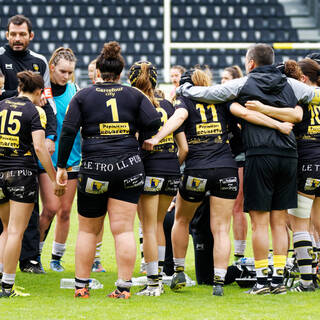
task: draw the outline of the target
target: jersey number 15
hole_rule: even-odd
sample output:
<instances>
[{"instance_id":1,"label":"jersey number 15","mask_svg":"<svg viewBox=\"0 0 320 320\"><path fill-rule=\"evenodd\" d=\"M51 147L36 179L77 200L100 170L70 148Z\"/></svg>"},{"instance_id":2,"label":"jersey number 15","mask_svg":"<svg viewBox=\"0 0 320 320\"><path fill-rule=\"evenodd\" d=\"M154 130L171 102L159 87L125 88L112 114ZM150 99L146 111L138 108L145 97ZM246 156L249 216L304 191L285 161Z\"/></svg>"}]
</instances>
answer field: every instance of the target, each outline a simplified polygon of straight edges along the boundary
<instances>
[{"instance_id":1,"label":"jersey number 15","mask_svg":"<svg viewBox=\"0 0 320 320\"><path fill-rule=\"evenodd\" d=\"M3 133L5 132L5 128L7 127L7 130L10 134L15 135L20 131L21 125L20 120L16 118L23 116L22 115L22 112L17 111L13 111L3 110L0 113L1 120L0 127L0 132ZM7 119L8 113L9 111L9 118L7 122Z\"/></svg>"}]
</instances>

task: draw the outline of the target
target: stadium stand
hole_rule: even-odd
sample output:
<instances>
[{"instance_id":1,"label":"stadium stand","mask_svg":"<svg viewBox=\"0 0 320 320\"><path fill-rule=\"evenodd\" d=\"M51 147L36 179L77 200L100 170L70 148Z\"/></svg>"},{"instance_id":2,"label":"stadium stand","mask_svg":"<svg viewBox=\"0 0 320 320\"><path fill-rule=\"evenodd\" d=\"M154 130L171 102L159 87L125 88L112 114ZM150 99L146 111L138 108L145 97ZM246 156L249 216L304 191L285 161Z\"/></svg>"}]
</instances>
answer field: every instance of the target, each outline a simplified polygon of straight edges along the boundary
<instances>
[{"instance_id":1,"label":"stadium stand","mask_svg":"<svg viewBox=\"0 0 320 320\"><path fill-rule=\"evenodd\" d=\"M138 60L145 59L153 62L159 69L163 69L163 0L57 0L0 0L0 34L3 44L5 40L5 30L8 17L18 13L26 15L32 20L36 36L31 45L37 52L43 53L48 59L55 47L62 45L72 47L78 58L77 69L77 74L86 75L87 66L89 62L96 57L104 42L115 40L120 42L126 59L127 66ZM176 42L293 42L301 40L298 35L297 29L292 26L291 19L286 13L285 7L281 3L285 0L171 0L171 41ZM222 69L231 64L238 64L243 68L245 50L190 50L172 49L171 64L182 64L188 68L196 64L208 64L213 70ZM280 61L285 58L300 58L306 55L306 50L277 51L277 60Z\"/></svg>"}]
</instances>

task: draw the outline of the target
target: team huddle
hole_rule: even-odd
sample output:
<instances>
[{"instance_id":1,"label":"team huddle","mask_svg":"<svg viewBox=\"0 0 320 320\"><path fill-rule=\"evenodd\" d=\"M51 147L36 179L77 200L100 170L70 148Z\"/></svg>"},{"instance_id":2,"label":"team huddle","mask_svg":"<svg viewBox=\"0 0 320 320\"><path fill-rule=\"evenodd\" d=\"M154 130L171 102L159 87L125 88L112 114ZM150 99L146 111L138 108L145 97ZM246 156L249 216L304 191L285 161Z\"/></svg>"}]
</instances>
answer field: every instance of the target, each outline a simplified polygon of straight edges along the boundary
<instances>
[{"instance_id":1,"label":"team huddle","mask_svg":"<svg viewBox=\"0 0 320 320\"><path fill-rule=\"evenodd\" d=\"M157 68L149 61L137 61L130 67L128 78L130 86L120 84L120 77L125 65L118 42L105 43L98 57L94 60L92 73L93 85L79 90L72 79L76 61L74 53L69 48L58 48L50 58L48 71L42 57L26 49L33 35L29 18L19 15L10 18L6 35L9 43L0 50L0 66L5 78L0 105L0 217L3 227L0 237L0 270L2 289L0 297L13 297L19 294L14 287L17 266L19 259L21 270L31 272L30 257L35 258L39 273L44 272L40 260L41 251L53 218L57 216L50 268L55 271L64 271L61 261L69 229L71 209L76 190L79 227L75 253L75 298L90 298L89 283L91 271L103 271L99 258L105 217L107 212L114 241L118 275L115 289L108 298L129 299L136 256L134 222L137 211L142 226L143 246L147 284L136 295L159 296L164 293L162 280L166 251L166 241L163 225L170 204L175 201L175 214L171 235L174 269L170 288L175 291L186 285L185 260L189 239L189 226L198 207L208 198L211 234L214 240L213 296L222 296L231 251L230 232L231 219L237 207L241 221L247 221L243 212L248 212L251 219L256 282L249 294L283 294L287 292L283 277L288 251L288 227L292 230L294 247L301 278L290 290L296 292L315 291L320 229L319 175L320 154L318 150L320 134L319 105L320 65L311 57L298 62L290 60L279 66L275 66L273 48L265 44L256 44L248 49L245 62L247 76L243 77L236 67L227 68L221 85L211 85L211 76L207 69L196 67L183 73L170 102L157 87ZM44 208L40 216L40 233L35 256L28 254L23 258L24 234L33 217L37 217L38 188ZM273 248L273 279L268 283L269 226L271 227ZM244 251L245 236L237 242L236 254L241 257Z\"/></svg>"}]
</instances>

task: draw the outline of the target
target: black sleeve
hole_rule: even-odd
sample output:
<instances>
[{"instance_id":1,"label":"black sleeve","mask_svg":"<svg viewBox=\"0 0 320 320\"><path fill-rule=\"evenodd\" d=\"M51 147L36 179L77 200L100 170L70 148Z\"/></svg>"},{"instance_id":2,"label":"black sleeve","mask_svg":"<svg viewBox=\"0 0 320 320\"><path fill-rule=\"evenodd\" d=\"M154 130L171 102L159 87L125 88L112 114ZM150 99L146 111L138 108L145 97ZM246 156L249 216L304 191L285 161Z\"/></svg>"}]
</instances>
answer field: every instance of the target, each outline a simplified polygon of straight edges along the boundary
<instances>
[{"instance_id":1,"label":"black sleeve","mask_svg":"<svg viewBox=\"0 0 320 320\"><path fill-rule=\"evenodd\" d=\"M57 136L57 122L56 117L50 104L48 102L43 108L44 112L45 110L47 121L46 131L45 133L46 137L50 136L54 136L54 141L56 140Z\"/></svg>"},{"instance_id":2,"label":"black sleeve","mask_svg":"<svg viewBox=\"0 0 320 320\"><path fill-rule=\"evenodd\" d=\"M59 142L58 153L58 157L57 166L60 168L65 168L71 152L77 132L74 128L70 128L66 126L63 126Z\"/></svg>"},{"instance_id":3,"label":"black sleeve","mask_svg":"<svg viewBox=\"0 0 320 320\"><path fill-rule=\"evenodd\" d=\"M143 95L140 106L139 115L139 123L141 128L146 127L151 130L156 130L160 127L161 123L161 117L160 115L147 97Z\"/></svg>"},{"instance_id":4,"label":"black sleeve","mask_svg":"<svg viewBox=\"0 0 320 320\"><path fill-rule=\"evenodd\" d=\"M222 104L218 107L225 108L226 108L227 127L228 133L228 137L230 145L231 150L234 157L235 157L242 152L244 152L244 147L242 141L241 130L239 127L239 123L241 126L241 122L242 122L240 118L236 117L231 113L230 109L232 102L229 102L225 104Z\"/></svg>"},{"instance_id":5,"label":"black sleeve","mask_svg":"<svg viewBox=\"0 0 320 320\"><path fill-rule=\"evenodd\" d=\"M18 95L18 91L16 90L5 90L5 92L4 90L0 96L0 101L5 99L8 98L13 97Z\"/></svg>"}]
</instances>

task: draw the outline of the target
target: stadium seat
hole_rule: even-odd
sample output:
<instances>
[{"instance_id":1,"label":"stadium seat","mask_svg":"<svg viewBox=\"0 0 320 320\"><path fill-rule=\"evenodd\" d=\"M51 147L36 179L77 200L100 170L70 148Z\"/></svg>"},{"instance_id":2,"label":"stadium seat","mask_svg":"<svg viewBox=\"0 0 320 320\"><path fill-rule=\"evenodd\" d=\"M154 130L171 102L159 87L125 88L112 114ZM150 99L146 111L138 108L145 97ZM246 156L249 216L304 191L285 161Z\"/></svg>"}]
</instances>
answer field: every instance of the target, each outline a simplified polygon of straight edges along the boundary
<instances>
[{"instance_id":1,"label":"stadium seat","mask_svg":"<svg viewBox=\"0 0 320 320\"><path fill-rule=\"evenodd\" d=\"M146 57L162 67L163 61L163 0L49 0L0 0L0 34L4 42L8 16L18 13L23 13L32 20L36 38L31 42L31 46L37 52L45 54L48 59L55 47L65 45L72 47L78 58L77 68L87 68L87 63L97 56L104 42L115 40L121 43L127 64ZM176 42L245 42L260 42L299 41L297 31L291 24L289 16L285 16L283 7L278 0L171 0L171 10L172 14L171 27L171 41ZM189 67L196 63L207 64L212 67L220 69L231 63L243 67L245 50L189 50L172 50L171 63L184 65ZM305 51L295 55L290 51L283 53L283 57L305 57ZM277 53L277 58L282 59L281 54Z\"/></svg>"}]
</instances>

